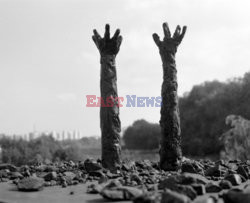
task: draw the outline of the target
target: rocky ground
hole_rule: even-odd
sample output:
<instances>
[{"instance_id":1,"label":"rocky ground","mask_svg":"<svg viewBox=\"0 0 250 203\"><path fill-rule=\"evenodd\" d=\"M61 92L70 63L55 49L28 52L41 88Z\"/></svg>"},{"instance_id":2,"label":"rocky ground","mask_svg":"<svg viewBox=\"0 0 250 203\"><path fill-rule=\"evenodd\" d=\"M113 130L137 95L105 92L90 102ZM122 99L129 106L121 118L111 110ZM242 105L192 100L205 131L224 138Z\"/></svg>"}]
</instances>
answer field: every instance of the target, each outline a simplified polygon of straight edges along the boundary
<instances>
[{"instance_id":1,"label":"rocky ground","mask_svg":"<svg viewBox=\"0 0 250 203\"><path fill-rule=\"evenodd\" d=\"M30 191L40 192L44 187L55 188L57 192L54 194L60 195L60 188L75 188L84 185L85 190L80 192L90 195L99 195L103 200L112 201L131 201L135 203L152 203L156 202L169 203L186 203L190 202L201 203L250 203L250 185L248 180L250 177L250 161L243 162L239 161L221 161L214 162L207 160L202 160L198 161L187 159L183 160L182 167L180 172L168 172L159 170L158 163L151 162L146 160L134 162L130 161L124 161L120 167L115 171L109 171L103 168L98 160L87 159L86 161L77 163L71 161L62 163L52 164L40 164L29 166L16 167L9 164L0 164L0 181L0 185L10 181L15 186L16 190L10 191L8 193L19 191L19 193L25 192L26 197ZM74 190L69 189L67 195L71 196L70 202L74 202L72 198L76 195ZM69 200L64 198L61 202L69 202ZM95 197L91 202L96 202ZM46 194L43 198L46 198Z\"/></svg>"}]
</instances>

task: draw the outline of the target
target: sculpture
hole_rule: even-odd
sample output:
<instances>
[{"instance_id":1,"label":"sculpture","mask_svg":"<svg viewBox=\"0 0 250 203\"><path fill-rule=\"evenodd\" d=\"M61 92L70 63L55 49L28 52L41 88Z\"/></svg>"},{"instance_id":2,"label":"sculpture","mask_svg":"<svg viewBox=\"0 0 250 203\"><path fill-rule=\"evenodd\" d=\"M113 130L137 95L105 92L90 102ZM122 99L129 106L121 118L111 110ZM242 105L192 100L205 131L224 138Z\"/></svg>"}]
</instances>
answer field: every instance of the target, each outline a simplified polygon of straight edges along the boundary
<instances>
[{"instance_id":1,"label":"sculpture","mask_svg":"<svg viewBox=\"0 0 250 203\"><path fill-rule=\"evenodd\" d=\"M108 99L113 104L108 107L105 105L101 105L100 110L100 124L102 140L102 166L112 171L116 169L116 168L120 163L121 150L120 143L120 139L121 125L119 117L119 109L118 100L117 85L116 62L115 64L116 55L118 54L122 40L119 29L117 29L113 37L110 39L110 26L106 23L104 38L101 37L96 30L93 30L94 34L92 38L98 49L100 53L101 73L101 78L100 85L102 102L106 103Z\"/></svg>"},{"instance_id":2,"label":"sculpture","mask_svg":"<svg viewBox=\"0 0 250 203\"><path fill-rule=\"evenodd\" d=\"M176 170L180 169L181 165L182 152L181 149L181 135L180 122L177 89L178 85L177 80L177 72L175 60L175 55L177 51L177 48L181 42L185 34L186 30L186 26L183 27L182 32L180 26L178 25L172 37L167 23L163 23L164 39L161 41L159 37L156 33L153 34L153 38L157 46L158 46L163 65L163 80L161 94L162 98L161 115L160 121L161 131L161 137L160 160L160 168L164 170L176 171Z\"/></svg>"}]
</instances>

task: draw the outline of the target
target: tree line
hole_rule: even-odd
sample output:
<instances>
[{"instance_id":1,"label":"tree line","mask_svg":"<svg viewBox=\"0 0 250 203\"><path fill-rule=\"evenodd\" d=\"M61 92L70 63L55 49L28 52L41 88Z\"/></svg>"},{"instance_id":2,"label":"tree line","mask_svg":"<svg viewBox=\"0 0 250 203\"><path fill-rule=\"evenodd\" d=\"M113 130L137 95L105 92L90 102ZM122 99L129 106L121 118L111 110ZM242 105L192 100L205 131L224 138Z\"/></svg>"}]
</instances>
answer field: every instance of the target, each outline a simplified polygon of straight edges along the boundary
<instances>
[{"instance_id":1,"label":"tree line","mask_svg":"<svg viewBox=\"0 0 250 203\"><path fill-rule=\"evenodd\" d=\"M202 83L193 87L190 92L185 93L182 97L179 98L179 103L181 123L182 139L182 147L184 155L201 156L218 155L222 149L224 151L224 144L220 138L225 132L229 130L229 126L226 125L225 120L228 115L239 115L247 119L250 119L250 71L242 77L235 78L222 82L216 80ZM125 130L123 137L125 145L128 149L151 149L159 147L160 137L160 128L159 124L150 123L144 120L139 120L135 122Z\"/></svg>"},{"instance_id":2,"label":"tree line","mask_svg":"<svg viewBox=\"0 0 250 203\"><path fill-rule=\"evenodd\" d=\"M16 140L12 139L7 136L3 136L0 140L1 154L2 162L14 164L18 166L26 164L32 164L48 162L63 161L82 161L89 157L94 157L99 158L100 154L100 147L101 143L100 138L90 137L85 137L79 140L71 140L59 141L55 140L52 136L43 135L35 139L28 141L21 139Z\"/></svg>"}]
</instances>

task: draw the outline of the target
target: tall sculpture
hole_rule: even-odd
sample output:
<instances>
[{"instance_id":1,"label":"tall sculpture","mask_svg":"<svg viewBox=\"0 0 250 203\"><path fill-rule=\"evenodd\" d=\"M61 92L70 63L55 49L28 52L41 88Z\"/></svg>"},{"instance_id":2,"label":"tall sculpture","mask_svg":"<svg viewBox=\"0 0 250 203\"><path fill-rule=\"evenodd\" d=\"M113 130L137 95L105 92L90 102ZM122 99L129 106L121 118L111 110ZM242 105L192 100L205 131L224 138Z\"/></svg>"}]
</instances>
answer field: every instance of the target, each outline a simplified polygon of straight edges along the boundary
<instances>
[{"instance_id":1,"label":"tall sculpture","mask_svg":"<svg viewBox=\"0 0 250 203\"><path fill-rule=\"evenodd\" d=\"M186 26L183 27L182 32L180 26L178 25L172 37L167 23L163 23L164 39L161 41L159 37L156 33L153 34L153 38L157 46L158 46L163 65L163 80L161 94L162 98L161 115L160 121L161 131L161 137L160 160L160 168L164 170L175 171L179 169L181 165L182 152L181 149L181 135L180 122L177 89L178 85L177 80L177 72L175 60L175 53L176 55L178 45L180 44L185 34L186 30Z\"/></svg>"},{"instance_id":2,"label":"tall sculpture","mask_svg":"<svg viewBox=\"0 0 250 203\"><path fill-rule=\"evenodd\" d=\"M113 37L110 39L110 25L106 24L104 37L102 38L95 29L93 30L94 34L92 38L98 49L100 53L101 73L101 79L100 84L102 103L100 109L100 122L102 141L102 166L110 170L115 170L116 166L120 164L121 149L120 144L120 139L121 125L119 117L119 105L117 89L117 82L116 65L115 60L119 50L122 40L122 36L120 36L120 31L121 30L117 29Z\"/></svg>"}]
</instances>

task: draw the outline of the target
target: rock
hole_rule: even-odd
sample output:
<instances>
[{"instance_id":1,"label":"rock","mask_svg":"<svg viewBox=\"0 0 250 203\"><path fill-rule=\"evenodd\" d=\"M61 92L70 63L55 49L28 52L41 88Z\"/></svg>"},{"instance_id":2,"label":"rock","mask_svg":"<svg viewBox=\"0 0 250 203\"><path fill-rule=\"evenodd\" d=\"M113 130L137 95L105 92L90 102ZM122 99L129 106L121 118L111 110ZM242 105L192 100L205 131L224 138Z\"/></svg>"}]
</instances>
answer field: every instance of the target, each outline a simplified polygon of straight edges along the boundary
<instances>
[{"instance_id":1,"label":"rock","mask_svg":"<svg viewBox=\"0 0 250 203\"><path fill-rule=\"evenodd\" d=\"M55 166L51 165L47 165L44 170L46 172L50 172L57 171L57 168Z\"/></svg>"},{"instance_id":2,"label":"rock","mask_svg":"<svg viewBox=\"0 0 250 203\"><path fill-rule=\"evenodd\" d=\"M0 178L8 178L9 177L8 174L8 169L2 169L4 170L0 170Z\"/></svg>"},{"instance_id":3,"label":"rock","mask_svg":"<svg viewBox=\"0 0 250 203\"><path fill-rule=\"evenodd\" d=\"M121 187L108 188L104 188L100 193L104 198L115 201L118 200L132 200L137 197L138 197L144 193L140 190L136 188L127 186L119 186Z\"/></svg>"},{"instance_id":4,"label":"rock","mask_svg":"<svg viewBox=\"0 0 250 203\"><path fill-rule=\"evenodd\" d=\"M181 169L183 173L186 172L190 173L194 173L196 174L198 173L204 175L204 172L202 166L199 162L193 161L189 160L191 161L186 161L182 163Z\"/></svg>"},{"instance_id":5,"label":"rock","mask_svg":"<svg viewBox=\"0 0 250 203\"><path fill-rule=\"evenodd\" d=\"M198 174L188 173L184 173L180 175L173 175L164 179L159 182L159 189L168 188L168 185L179 184L187 185L199 183L197 184L207 184L209 181L204 177Z\"/></svg>"},{"instance_id":6,"label":"rock","mask_svg":"<svg viewBox=\"0 0 250 203\"><path fill-rule=\"evenodd\" d=\"M244 193L249 193L250 195L250 184L248 184L244 186L244 191L243 189Z\"/></svg>"},{"instance_id":7,"label":"rock","mask_svg":"<svg viewBox=\"0 0 250 203\"><path fill-rule=\"evenodd\" d=\"M143 194L137 197L133 200L133 203L160 203L160 200L161 198L159 194L154 192L155 193L151 193L147 192L148 193L143 193Z\"/></svg>"},{"instance_id":8,"label":"rock","mask_svg":"<svg viewBox=\"0 0 250 203\"><path fill-rule=\"evenodd\" d=\"M235 171L237 170L238 166L237 162L233 162L229 161L229 164L228 162L227 166L230 170Z\"/></svg>"},{"instance_id":9,"label":"rock","mask_svg":"<svg viewBox=\"0 0 250 203\"><path fill-rule=\"evenodd\" d=\"M196 191L197 195L204 195L206 192L205 186L202 184L192 184L191 187Z\"/></svg>"},{"instance_id":10,"label":"rock","mask_svg":"<svg viewBox=\"0 0 250 203\"><path fill-rule=\"evenodd\" d=\"M225 203L249 203L250 201L250 194L248 193L244 193L240 191L236 191L232 190L228 192L221 195L221 196Z\"/></svg>"},{"instance_id":11,"label":"rock","mask_svg":"<svg viewBox=\"0 0 250 203\"><path fill-rule=\"evenodd\" d=\"M193 200L197 197L197 193L196 192L191 186L185 185L177 185L177 186L172 188L174 192L175 191L178 192L187 196L192 200Z\"/></svg>"},{"instance_id":12,"label":"rock","mask_svg":"<svg viewBox=\"0 0 250 203\"><path fill-rule=\"evenodd\" d=\"M125 171L128 171L135 170L135 162L131 161L124 161L124 163L122 165L121 169Z\"/></svg>"},{"instance_id":13,"label":"rock","mask_svg":"<svg viewBox=\"0 0 250 203\"><path fill-rule=\"evenodd\" d=\"M221 191L222 189L220 186L215 183L209 182L211 183L209 183L205 186L207 194L208 193L217 193Z\"/></svg>"},{"instance_id":14,"label":"rock","mask_svg":"<svg viewBox=\"0 0 250 203\"><path fill-rule=\"evenodd\" d=\"M0 182L8 182L10 180L7 178L0 178Z\"/></svg>"},{"instance_id":15,"label":"rock","mask_svg":"<svg viewBox=\"0 0 250 203\"><path fill-rule=\"evenodd\" d=\"M23 191L37 191L43 189L44 184L44 180L41 178L31 176L26 178L25 178L19 181L17 185L18 190Z\"/></svg>"},{"instance_id":16,"label":"rock","mask_svg":"<svg viewBox=\"0 0 250 203\"><path fill-rule=\"evenodd\" d=\"M101 192L104 186L101 184L92 184L88 186L87 189L87 193L92 194L97 194Z\"/></svg>"},{"instance_id":17,"label":"rock","mask_svg":"<svg viewBox=\"0 0 250 203\"><path fill-rule=\"evenodd\" d=\"M198 174L188 173L183 173L181 176L182 181L181 179L182 184L191 184L193 183L204 184L204 185L208 183L210 181L203 176Z\"/></svg>"},{"instance_id":18,"label":"rock","mask_svg":"<svg viewBox=\"0 0 250 203\"><path fill-rule=\"evenodd\" d=\"M105 174L101 171L103 170L99 170L97 171L90 171L89 174L91 176L100 177L98 178L102 177L105 177Z\"/></svg>"},{"instance_id":19,"label":"rock","mask_svg":"<svg viewBox=\"0 0 250 203\"><path fill-rule=\"evenodd\" d=\"M81 170L85 170L85 166L83 161L81 161L80 163L79 161L78 168Z\"/></svg>"},{"instance_id":20,"label":"rock","mask_svg":"<svg viewBox=\"0 0 250 203\"><path fill-rule=\"evenodd\" d=\"M137 184L138 185L142 184L142 180L140 176L137 174L132 174L130 178L131 181L135 181Z\"/></svg>"},{"instance_id":21,"label":"rock","mask_svg":"<svg viewBox=\"0 0 250 203\"><path fill-rule=\"evenodd\" d=\"M197 172L193 165L189 162L186 162L182 163L182 164L181 168L182 172L197 173Z\"/></svg>"},{"instance_id":22,"label":"rock","mask_svg":"<svg viewBox=\"0 0 250 203\"><path fill-rule=\"evenodd\" d=\"M63 177L66 182L68 185L72 185L74 183L72 183L74 178L77 176L72 172L68 171L63 173L64 177Z\"/></svg>"},{"instance_id":23,"label":"rock","mask_svg":"<svg viewBox=\"0 0 250 203\"><path fill-rule=\"evenodd\" d=\"M186 195L180 194L176 192L169 190L167 190L163 192L162 195L161 203L191 203L191 200Z\"/></svg>"},{"instance_id":24,"label":"rock","mask_svg":"<svg viewBox=\"0 0 250 203\"><path fill-rule=\"evenodd\" d=\"M242 183L242 179L240 175L238 174L232 174L228 175L223 179L226 180L230 181L233 186L236 186L241 184Z\"/></svg>"},{"instance_id":25,"label":"rock","mask_svg":"<svg viewBox=\"0 0 250 203\"><path fill-rule=\"evenodd\" d=\"M104 176L100 177L98 181L98 184L107 183L108 182L108 178L105 174Z\"/></svg>"},{"instance_id":26,"label":"rock","mask_svg":"<svg viewBox=\"0 0 250 203\"><path fill-rule=\"evenodd\" d=\"M11 171L12 172L18 171L17 170L16 166L15 166L11 164L2 163L1 165L0 163L0 170L7 169Z\"/></svg>"},{"instance_id":27,"label":"rock","mask_svg":"<svg viewBox=\"0 0 250 203\"><path fill-rule=\"evenodd\" d=\"M237 170L237 173L244 177L246 180L249 179L249 176L247 172L243 166L239 166Z\"/></svg>"},{"instance_id":28,"label":"rock","mask_svg":"<svg viewBox=\"0 0 250 203\"><path fill-rule=\"evenodd\" d=\"M68 185L66 181L63 181L61 185L62 185L63 188L66 188Z\"/></svg>"},{"instance_id":29,"label":"rock","mask_svg":"<svg viewBox=\"0 0 250 203\"><path fill-rule=\"evenodd\" d=\"M150 161L149 160L145 160L143 161L136 161L135 164L138 168L149 170L152 170L153 168Z\"/></svg>"},{"instance_id":30,"label":"rock","mask_svg":"<svg viewBox=\"0 0 250 203\"><path fill-rule=\"evenodd\" d=\"M224 175L226 172L226 171L225 167L224 167L220 165L215 165L217 166L210 167L205 171L205 175L208 176L220 177Z\"/></svg>"},{"instance_id":31,"label":"rock","mask_svg":"<svg viewBox=\"0 0 250 203\"><path fill-rule=\"evenodd\" d=\"M201 198L196 200L192 203L217 203L217 202L214 198L210 197L203 197Z\"/></svg>"},{"instance_id":32,"label":"rock","mask_svg":"<svg viewBox=\"0 0 250 203\"><path fill-rule=\"evenodd\" d=\"M219 186L223 189L231 189L232 187L232 183L230 181L226 180L221 180L219 184Z\"/></svg>"},{"instance_id":33,"label":"rock","mask_svg":"<svg viewBox=\"0 0 250 203\"><path fill-rule=\"evenodd\" d=\"M113 179L120 177L121 177L121 174L116 173L118 174L113 173L112 174L109 170L106 174L108 178Z\"/></svg>"},{"instance_id":34,"label":"rock","mask_svg":"<svg viewBox=\"0 0 250 203\"><path fill-rule=\"evenodd\" d=\"M49 172L43 176L44 180L47 181L56 180L57 178L57 173L55 172Z\"/></svg>"},{"instance_id":35,"label":"rock","mask_svg":"<svg viewBox=\"0 0 250 203\"><path fill-rule=\"evenodd\" d=\"M85 170L88 172L91 172L101 170L102 168L101 164L91 159L87 159L84 163Z\"/></svg>"},{"instance_id":36,"label":"rock","mask_svg":"<svg viewBox=\"0 0 250 203\"><path fill-rule=\"evenodd\" d=\"M21 173L17 172L11 172L10 176L10 180L13 180L19 178L19 179L23 178L23 175Z\"/></svg>"},{"instance_id":37,"label":"rock","mask_svg":"<svg viewBox=\"0 0 250 203\"><path fill-rule=\"evenodd\" d=\"M178 183L174 177L170 177L164 180L164 181L159 183L158 188L161 189L169 189L179 193L183 194L187 196L191 199L192 199L192 200L196 198L197 194L195 190L190 186L188 185L184 185L178 184Z\"/></svg>"}]
</instances>

